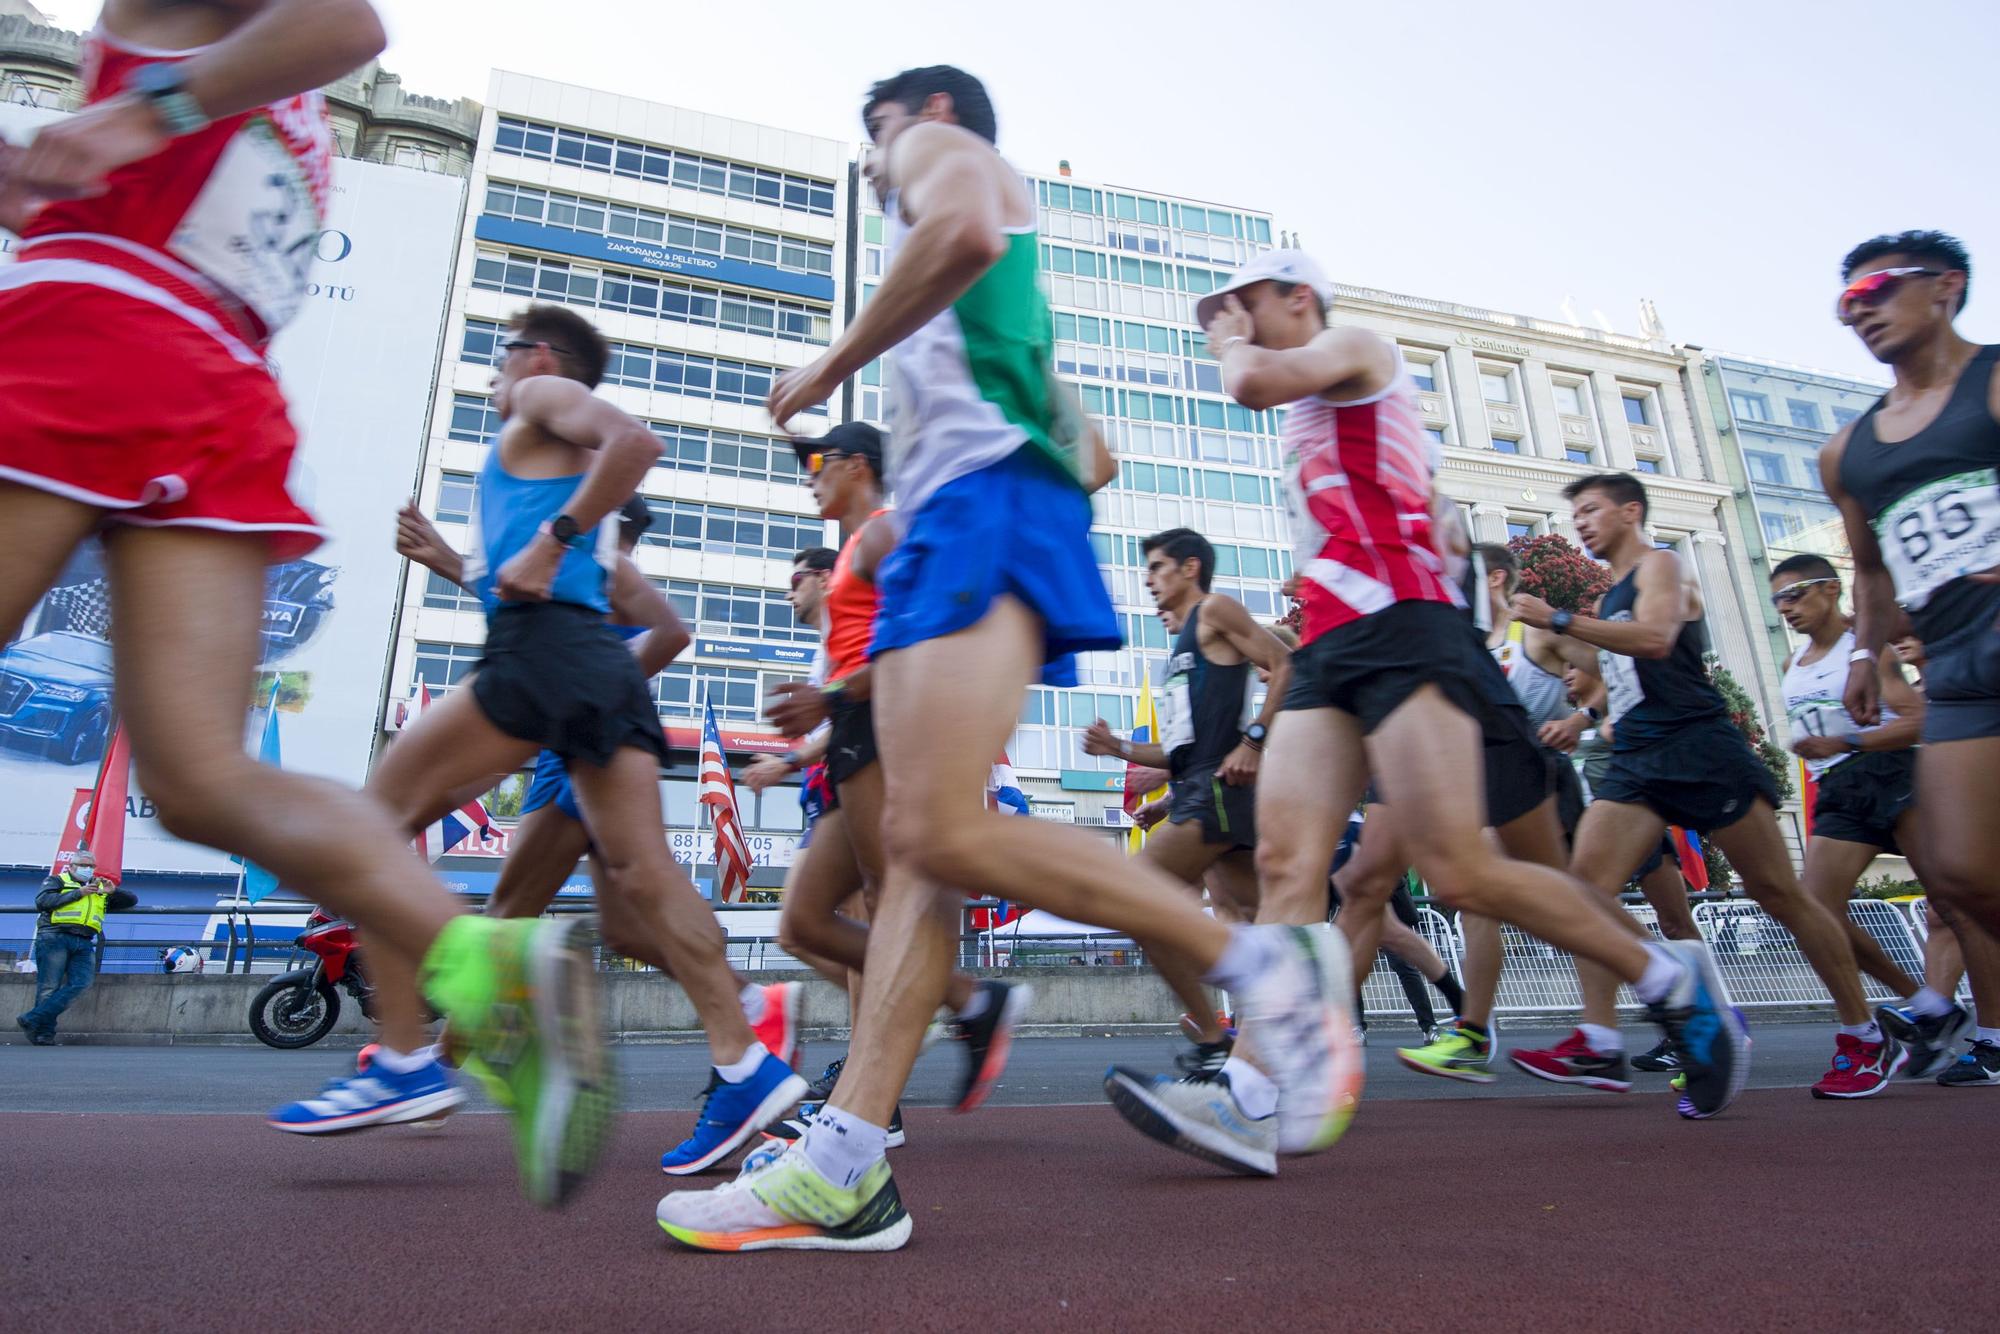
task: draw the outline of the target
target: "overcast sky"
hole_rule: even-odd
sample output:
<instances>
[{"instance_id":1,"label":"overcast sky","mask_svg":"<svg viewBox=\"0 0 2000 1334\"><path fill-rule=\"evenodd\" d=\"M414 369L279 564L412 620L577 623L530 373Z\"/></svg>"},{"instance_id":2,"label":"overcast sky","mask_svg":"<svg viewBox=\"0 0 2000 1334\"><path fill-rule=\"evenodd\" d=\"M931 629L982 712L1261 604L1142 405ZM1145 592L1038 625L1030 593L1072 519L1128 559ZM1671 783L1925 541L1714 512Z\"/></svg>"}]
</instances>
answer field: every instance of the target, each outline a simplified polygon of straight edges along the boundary
<instances>
[{"instance_id":1,"label":"overcast sky","mask_svg":"<svg viewBox=\"0 0 2000 1334\"><path fill-rule=\"evenodd\" d=\"M1876 232L1931 226L1959 234L1974 255L1973 301L1960 326L1971 339L2000 342L2000 121L2000 3L1991 0L1895 5L1848 0L1554 0L1347 4L1340 1L966 4L889 0L863 6L796 0L377 0L392 35L384 61L414 93L484 97L489 67L503 67L830 136L858 139L858 100L872 79L912 64L959 63L987 81L999 112L1001 147L1021 168L1048 172L1067 157L1080 177L1268 210L1345 282L1557 319L1567 304L1579 321L1636 333L1640 298L1654 300L1671 339L1878 379L1884 373L1831 317L1841 254ZM35 0L66 26L88 27L95 0Z\"/></svg>"}]
</instances>

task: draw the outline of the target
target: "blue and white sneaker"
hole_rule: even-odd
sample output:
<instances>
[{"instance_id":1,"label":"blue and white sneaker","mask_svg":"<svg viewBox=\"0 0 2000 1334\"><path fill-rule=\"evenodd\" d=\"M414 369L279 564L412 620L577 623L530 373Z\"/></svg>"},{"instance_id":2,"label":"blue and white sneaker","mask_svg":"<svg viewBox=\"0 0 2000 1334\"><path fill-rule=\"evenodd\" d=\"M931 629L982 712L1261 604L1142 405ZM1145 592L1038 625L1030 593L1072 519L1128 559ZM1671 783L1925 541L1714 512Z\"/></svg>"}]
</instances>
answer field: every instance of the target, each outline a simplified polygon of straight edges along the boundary
<instances>
[{"instance_id":1,"label":"blue and white sneaker","mask_svg":"<svg viewBox=\"0 0 2000 1334\"><path fill-rule=\"evenodd\" d=\"M1664 946L1683 967L1683 974L1663 1001L1648 1007L1651 1018L1661 1026L1681 1060L1684 1092L1676 1104L1680 1115L1689 1119L1705 1119L1718 1115L1739 1095L1747 1083L1750 1065L1748 1029L1740 1012L1732 1004L1708 946L1696 941L1665 941Z\"/></svg>"},{"instance_id":2,"label":"blue and white sneaker","mask_svg":"<svg viewBox=\"0 0 2000 1334\"><path fill-rule=\"evenodd\" d=\"M701 1115L691 1136L661 1157L661 1166L664 1173L678 1176L699 1173L723 1160L767 1126L780 1119L807 1091L807 1083L774 1055L768 1054L755 1072L741 1083L730 1084L714 1070L703 1094Z\"/></svg>"},{"instance_id":3,"label":"blue and white sneaker","mask_svg":"<svg viewBox=\"0 0 2000 1334\"><path fill-rule=\"evenodd\" d=\"M267 1125L282 1131L301 1134L334 1134L383 1125L413 1122L435 1123L463 1104L466 1095L453 1082L450 1071L434 1058L412 1072L397 1074L378 1061L356 1075L330 1080L316 1096L278 1108L267 1117Z\"/></svg>"}]
</instances>

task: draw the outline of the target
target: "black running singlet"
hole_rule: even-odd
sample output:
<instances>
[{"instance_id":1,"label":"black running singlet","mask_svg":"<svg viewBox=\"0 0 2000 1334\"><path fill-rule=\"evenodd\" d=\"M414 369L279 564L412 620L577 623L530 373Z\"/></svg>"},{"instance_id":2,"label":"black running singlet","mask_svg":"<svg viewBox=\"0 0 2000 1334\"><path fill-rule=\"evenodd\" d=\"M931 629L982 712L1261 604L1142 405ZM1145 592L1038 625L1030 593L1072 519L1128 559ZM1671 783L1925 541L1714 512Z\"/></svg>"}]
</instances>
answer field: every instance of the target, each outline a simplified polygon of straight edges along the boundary
<instances>
[{"instance_id":1,"label":"black running singlet","mask_svg":"<svg viewBox=\"0 0 2000 1334\"><path fill-rule=\"evenodd\" d=\"M1689 723L1727 716L1723 699L1708 678L1704 660L1706 637L1700 621L1684 622L1666 659L1640 659L1599 650L1600 670L1607 686L1614 753L1639 749L1669 737ZM1608 621L1631 622L1638 594L1635 567L1603 596L1598 618Z\"/></svg>"},{"instance_id":2,"label":"black running singlet","mask_svg":"<svg viewBox=\"0 0 2000 1334\"><path fill-rule=\"evenodd\" d=\"M1932 423L1905 441L1885 444L1876 437L1875 420L1884 400L1878 400L1855 424L1840 464L1840 485L1861 505L1877 538L1900 604L1909 612L1917 636L1933 647L1992 624L2000 607L2000 586L1975 583L1962 576L2000 564L2000 427L1989 406L1989 394L1995 366L2000 363L2000 345L1983 346L1961 374L1945 406Z\"/></svg>"},{"instance_id":3,"label":"black running singlet","mask_svg":"<svg viewBox=\"0 0 2000 1334\"><path fill-rule=\"evenodd\" d=\"M1175 778L1190 770L1215 769L1242 740L1242 730L1248 715L1251 665L1247 660L1233 665L1220 665L1207 660L1200 650L1199 625L1201 604L1197 602L1188 615L1174 643L1166 688L1169 715L1162 743L1168 754L1170 771Z\"/></svg>"}]
</instances>

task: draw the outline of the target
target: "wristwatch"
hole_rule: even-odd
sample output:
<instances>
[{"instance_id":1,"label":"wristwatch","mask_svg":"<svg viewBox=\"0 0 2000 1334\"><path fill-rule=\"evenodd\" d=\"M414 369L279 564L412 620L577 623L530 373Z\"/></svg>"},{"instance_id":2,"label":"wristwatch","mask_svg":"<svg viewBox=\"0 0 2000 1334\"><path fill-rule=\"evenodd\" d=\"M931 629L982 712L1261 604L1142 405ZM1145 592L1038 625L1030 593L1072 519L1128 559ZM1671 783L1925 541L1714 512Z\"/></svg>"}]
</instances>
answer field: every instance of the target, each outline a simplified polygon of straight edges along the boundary
<instances>
[{"instance_id":1,"label":"wristwatch","mask_svg":"<svg viewBox=\"0 0 2000 1334\"><path fill-rule=\"evenodd\" d=\"M1853 752L1860 753L1863 748L1863 734L1857 731L1843 734L1839 739Z\"/></svg>"},{"instance_id":2,"label":"wristwatch","mask_svg":"<svg viewBox=\"0 0 2000 1334\"><path fill-rule=\"evenodd\" d=\"M1258 722L1253 722L1243 731L1243 739L1259 750L1263 749L1269 730L1262 724Z\"/></svg>"},{"instance_id":3,"label":"wristwatch","mask_svg":"<svg viewBox=\"0 0 2000 1334\"><path fill-rule=\"evenodd\" d=\"M186 88L185 73L179 62L157 62L139 66L129 77L126 85L129 90L144 97L171 136L180 137L200 131L211 124L211 120Z\"/></svg>"},{"instance_id":4,"label":"wristwatch","mask_svg":"<svg viewBox=\"0 0 2000 1334\"><path fill-rule=\"evenodd\" d=\"M1574 619L1574 614L1567 609L1559 609L1551 616L1550 629L1556 634L1567 634Z\"/></svg>"},{"instance_id":5,"label":"wristwatch","mask_svg":"<svg viewBox=\"0 0 2000 1334\"><path fill-rule=\"evenodd\" d=\"M780 758L795 772L800 770L804 767L800 752L795 749L784 752Z\"/></svg>"},{"instance_id":6,"label":"wristwatch","mask_svg":"<svg viewBox=\"0 0 2000 1334\"><path fill-rule=\"evenodd\" d=\"M589 537L573 517L565 513L560 513L548 524L548 532L557 541L567 547L578 550L584 549L588 545Z\"/></svg>"},{"instance_id":7,"label":"wristwatch","mask_svg":"<svg viewBox=\"0 0 2000 1334\"><path fill-rule=\"evenodd\" d=\"M1593 723L1602 722L1604 715L1600 710L1592 706L1585 706L1583 710Z\"/></svg>"}]
</instances>

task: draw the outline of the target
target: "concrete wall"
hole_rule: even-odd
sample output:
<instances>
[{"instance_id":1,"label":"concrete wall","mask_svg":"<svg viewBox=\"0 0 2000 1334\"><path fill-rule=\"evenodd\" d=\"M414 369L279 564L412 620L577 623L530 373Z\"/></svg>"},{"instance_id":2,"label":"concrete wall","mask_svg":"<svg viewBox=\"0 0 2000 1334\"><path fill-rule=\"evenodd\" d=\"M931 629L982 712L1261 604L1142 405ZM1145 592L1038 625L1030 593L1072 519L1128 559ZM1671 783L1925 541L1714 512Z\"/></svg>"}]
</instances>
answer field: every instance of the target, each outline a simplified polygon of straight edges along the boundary
<instances>
[{"instance_id":1,"label":"concrete wall","mask_svg":"<svg viewBox=\"0 0 2000 1334\"><path fill-rule=\"evenodd\" d=\"M273 975L104 975L59 1021L63 1038L148 1043L254 1041L247 1024L250 1001ZM1028 1020L1035 1026L1173 1025L1181 1009L1154 973L1136 968L1004 969L994 975L1033 983L1037 992ZM608 973L605 978L612 1031L636 1039L693 1034L699 1027L685 992L656 973ZM807 1030L845 1030L849 1023L846 996L812 974L759 974L760 978L796 977L807 982L803 1018ZM0 975L0 1014L13 1017L33 1004L33 975ZM368 1030L357 1006L343 992L341 1017L334 1034L357 1039ZM25 1040L10 1024L0 1040Z\"/></svg>"}]
</instances>

